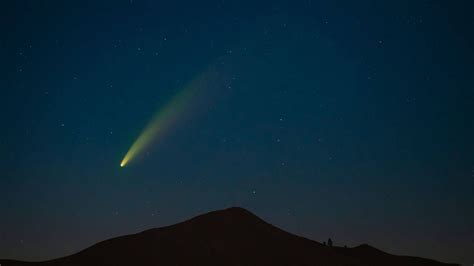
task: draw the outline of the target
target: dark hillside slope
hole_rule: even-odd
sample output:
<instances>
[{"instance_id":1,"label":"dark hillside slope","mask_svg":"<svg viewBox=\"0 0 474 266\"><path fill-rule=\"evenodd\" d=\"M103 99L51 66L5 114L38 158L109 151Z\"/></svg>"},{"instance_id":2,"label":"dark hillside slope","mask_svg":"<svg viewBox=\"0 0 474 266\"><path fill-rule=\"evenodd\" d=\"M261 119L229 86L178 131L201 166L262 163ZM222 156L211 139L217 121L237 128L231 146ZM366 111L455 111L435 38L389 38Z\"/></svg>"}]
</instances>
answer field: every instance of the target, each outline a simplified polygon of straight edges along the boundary
<instances>
[{"instance_id":1,"label":"dark hillside slope","mask_svg":"<svg viewBox=\"0 0 474 266\"><path fill-rule=\"evenodd\" d=\"M353 248L331 248L314 241L288 233L262 220L245 209L239 208L230 208L223 210L211 212L171 226L149 230L136 234L114 238L101 242L73 255L49 261L31 263L12 261L0 261L2 266L32 265L64 266L95 265L107 266L154 265L164 265L168 266L179 265L271 265L275 266L292 265L358 266L377 265L412 265L433 266L450 265L434 261L420 258L396 256L388 254L365 245Z\"/></svg>"}]
</instances>

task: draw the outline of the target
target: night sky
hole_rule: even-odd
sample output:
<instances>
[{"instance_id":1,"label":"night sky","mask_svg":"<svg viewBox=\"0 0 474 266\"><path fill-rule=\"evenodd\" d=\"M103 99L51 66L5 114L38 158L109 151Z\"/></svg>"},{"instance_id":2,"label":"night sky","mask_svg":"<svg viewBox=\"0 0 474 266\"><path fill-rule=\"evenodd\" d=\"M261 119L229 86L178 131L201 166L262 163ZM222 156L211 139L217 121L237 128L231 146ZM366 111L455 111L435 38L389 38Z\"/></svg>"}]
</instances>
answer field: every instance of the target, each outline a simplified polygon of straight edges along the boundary
<instances>
[{"instance_id":1,"label":"night sky","mask_svg":"<svg viewBox=\"0 0 474 266\"><path fill-rule=\"evenodd\" d=\"M474 22L474 8L469 1L207 1L153 1L149 0L67 1L0 1L0 120L0 258L43 260L71 254L107 238L171 224L204 212L231 206L242 206L283 229L321 242L331 237L336 245L352 246L364 243L398 254L414 255L470 265L474 262ZM166 116L165 122L159 122L162 131L125 167L119 167L122 159L146 126L160 113ZM183 101L175 100L190 90L194 92Z\"/></svg>"}]
</instances>

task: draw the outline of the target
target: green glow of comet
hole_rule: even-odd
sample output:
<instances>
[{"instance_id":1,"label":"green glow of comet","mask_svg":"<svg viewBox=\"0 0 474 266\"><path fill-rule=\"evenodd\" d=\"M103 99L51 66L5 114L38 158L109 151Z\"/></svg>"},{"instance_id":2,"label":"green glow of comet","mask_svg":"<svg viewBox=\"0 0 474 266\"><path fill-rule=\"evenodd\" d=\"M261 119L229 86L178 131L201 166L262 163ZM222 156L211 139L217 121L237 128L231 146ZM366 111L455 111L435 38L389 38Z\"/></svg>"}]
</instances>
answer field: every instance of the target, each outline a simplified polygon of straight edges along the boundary
<instances>
[{"instance_id":1,"label":"green glow of comet","mask_svg":"<svg viewBox=\"0 0 474 266\"><path fill-rule=\"evenodd\" d=\"M179 93L171 99L169 103L168 103L158 111L129 149L119 165L124 168L128 163L138 155L156 139L165 133L189 105L198 88L205 86L209 76L209 70L193 80Z\"/></svg>"}]
</instances>

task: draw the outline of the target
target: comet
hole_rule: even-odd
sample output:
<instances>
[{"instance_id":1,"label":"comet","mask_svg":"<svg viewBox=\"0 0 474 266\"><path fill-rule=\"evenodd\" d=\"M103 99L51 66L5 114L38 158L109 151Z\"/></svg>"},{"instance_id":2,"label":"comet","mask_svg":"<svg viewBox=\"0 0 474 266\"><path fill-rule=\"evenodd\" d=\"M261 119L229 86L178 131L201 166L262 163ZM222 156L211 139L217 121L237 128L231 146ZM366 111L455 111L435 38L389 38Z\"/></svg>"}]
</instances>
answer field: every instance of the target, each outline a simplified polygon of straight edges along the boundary
<instances>
[{"instance_id":1,"label":"comet","mask_svg":"<svg viewBox=\"0 0 474 266\"><path fill-rule=\"evenodd\" d=\"M215 72L210 69L201 74L190 82L176 95L165 105L159 109L133 143L120 163L120 167L125 167L126 166L146 149L156 140L163 136L186 110L190 107L192 101L195 97L198 91L208 85L209 81L213 80Z\"/></svg>"}]
</instances>

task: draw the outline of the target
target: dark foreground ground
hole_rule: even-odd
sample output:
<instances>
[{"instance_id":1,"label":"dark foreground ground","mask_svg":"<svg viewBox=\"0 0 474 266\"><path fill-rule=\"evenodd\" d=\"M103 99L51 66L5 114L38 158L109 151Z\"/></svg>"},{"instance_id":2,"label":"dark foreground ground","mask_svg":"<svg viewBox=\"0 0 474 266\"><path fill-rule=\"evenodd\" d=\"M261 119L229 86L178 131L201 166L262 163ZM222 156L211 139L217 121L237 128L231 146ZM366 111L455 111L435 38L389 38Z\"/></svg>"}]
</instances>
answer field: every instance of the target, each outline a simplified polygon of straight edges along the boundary
<instances>
[{"instance_id":1,"label":"dark foreground ground","mask_svg":"<svg viewBox=\"0 0 474 266\"><path fill-rule=\"evenodd\" d=\"M416 266L431 266L454 265L423 258L391 255L368 245L362 245L352 248L330 247L314 241L288 233L262 220L245 209L239 208L230 208L205 214L175 225L145 231L140 233L118 237L101 242L73 255L53 260L42 262L24 262L8 260L0 260L1 266L33 265L64 266L92 265L103 266L178 265L201 265L205 266L214 265L244 265L248 266L253 265L291 266L306 265L337 266Z\"/></svg>"}]
</instances>

